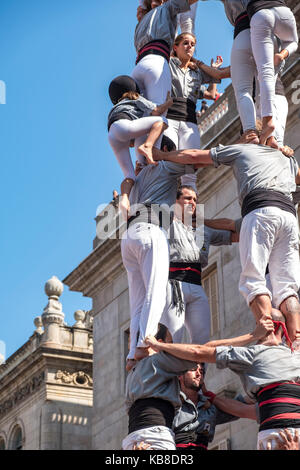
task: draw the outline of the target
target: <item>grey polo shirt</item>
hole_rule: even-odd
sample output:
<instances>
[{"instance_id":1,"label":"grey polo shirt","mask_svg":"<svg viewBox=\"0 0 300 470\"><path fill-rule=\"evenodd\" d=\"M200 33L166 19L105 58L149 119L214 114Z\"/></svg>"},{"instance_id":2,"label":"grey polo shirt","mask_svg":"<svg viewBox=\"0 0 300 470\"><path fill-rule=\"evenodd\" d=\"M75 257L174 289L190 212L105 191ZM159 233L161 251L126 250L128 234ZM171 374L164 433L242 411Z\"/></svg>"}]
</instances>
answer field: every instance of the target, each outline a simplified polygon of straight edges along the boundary
<instances>
[{"instance_id":1,"label":"grey polo shirt","mask_svg":"<svg viewBox=\"0 0 300 470\"><path fill-rule=\"evenodd\" d=\"M213 78L201 70L193 70L189 69L185 70L180 67L181 61L175 57L171 57L170 62L170 67L172 79L172 96L176 98L184 98L189 99L196 103L198 99L203 99L206 88L203 84L206 83L220 83L220 81Z\"/></svg>"},{"instance_id":2,"label":"grey polo shirt","mask_svg":"<svg viewBox=\"0 0 300 470\"><path fill-rule=\"evenodd\" d=\"M250 1L244 0L221 0L224 5L225 12L228 19L230 23L234 26L236 20L239 15L245 11L249 2Z\"/></svg>"},{"instance_id":3,"label":"grey polo shirt","mask_svg":"<svg viewBox=\"0 0 300 470\"><path fill-rule=\"evenodd\" d=\"M220 146L211 149L211 155L215 168L222 164L232 167L237 182L239 202L242 205L245 196L255 189L267 189L281 192L287 196L292 200L291 192L294 192L296 188L295 178L299 167L295 157L286 158L280 151L264 145L248 144L236 144L238 145Z\"/></svg>"},{"instance_id":4,"label":"grey polo shirt","mask_svg":"<svg viewBox=\"0 0 300 470\"><path fill-rule=\"evenodd\" d=\"M167 42L171 51L174 41L177 28L177 14L183 12L190 10L190 8L188 0L168 0L167 2L160 6L153 9L144 16L137 26L135 32L134 44L137 52L150 41L157 40L163 40Z\"/></svg>"},{"instance_id":5,"label":"grey polo shirt","mask_svg":"<svg viewBox=\"0 0 300 470\"><path fill-rule=\"evenodd\" d=\"M108 116L108 122L112 121L114 117L121 113L125 113L133 120L141 118L150 116L157 105L141 96L137 100L133 100L125 99L115 105L111 110Z\"/></svg>"},{"instance_id":6,"label":"grey polo shirt","mask_svg":"<svg viewBox=\"0 0 300 470\"><path fill-rule=\"evenodd\" d=\"M129 410L136 400L148 398L156 398L163 399L171 403L176 410L181 406L179 381L178 376L183 374L189 370L195 370L198 364L194 362L179 359L164 352L160 352L146 358L138 362L134 368L128 374L126 384L126 405Z\"/></svg>"},{"instance_id":7,"label":"grey polo shirt","mask_svg":"<svg viewBox=\"0 0 300 470\"><path fill-rule=\"evenodd\" d=\"M256 345L248 347L242 347L222 346L216 348L216 366L220 369L229 368L239 376L245 391L249 397L254 398L257 391L262 387L277 382L294 381L300 382L300 352L293 353L289 348L283 345L276 346Z\"/></svg>"},{"instance_id":8,"label":"grey polo shirt","mask_svg":"<svg viewBox=\"0 0 300 470\"><path fill-rule=\"evenodd\" d=\"M208 400L201 391L199 393L197 407L181 390L180 394L182 403L181 407L176 414L173 423L173 430L175 433L190 432L195 432L198 434L208 436L208 442L212 442L215 434L215 429L217 425L237 420L239 418L221 411L213 403L208 407L204 406Z\"/></svg>"},{"instance_id":9,"label":"grey polo shirt","mask_svg":"<svg viewBox=\"0 0 300 470\"><path fill-rule=\"evenodd\" d=\"M208 262L209 251L210 245L218 246L231 244L231 232L226 230L215 230L205 226L204 229L204 241L202 236L197 237L197 231L194 231L192 227L188 227L176 218L170 228L169 234L170 256L170 262L195 263L199 263L200 261L202 267L207 266Z\"/></svg>"},{"instance_id":10,"label":"grey polo shirt","mask_svg":"<svg viewBox=\"0 0 300 470\"><path fill-rule=\"evenodd\" d=\"M188 173L194 173L196 169L191 165L185 165L163 161L159 161L157 165L148 165L144 167L137 177L130 194L130 202L131 206L141 203L159 204L160 205L165 204L170 207L175 204L177 191L177 178ZM130 215L136 213L131 211Z\"/></svg>"}]
</instances>

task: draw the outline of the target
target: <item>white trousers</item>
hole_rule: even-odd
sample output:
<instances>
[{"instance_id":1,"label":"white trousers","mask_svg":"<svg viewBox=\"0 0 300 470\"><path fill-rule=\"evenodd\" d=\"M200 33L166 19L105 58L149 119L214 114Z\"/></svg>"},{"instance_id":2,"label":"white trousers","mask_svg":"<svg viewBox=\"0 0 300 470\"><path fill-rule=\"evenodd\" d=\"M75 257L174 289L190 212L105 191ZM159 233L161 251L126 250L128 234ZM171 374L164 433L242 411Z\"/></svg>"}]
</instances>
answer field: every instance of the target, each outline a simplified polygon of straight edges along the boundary
<instances>
[{"instance_id":1,"label":"white trousers","mask_svg":"<svg viewBox=\"0 0 300 470\"><path fill-rule=\"evenodd\" d=\"M180 26L181 33L191 33L195 34L195 25L196 15L198 3L193 3L195 4L190 5L190 10L186 12L178 14L177 16L178 20L178 26Z\"/></svg>"},{"instance_id":2,"label":"white trousers","mask_svg":"<svg viewBox=\"0 0 300 470\"><path fill-rule=\"evenodd\" d=\"M264 294L269 295L274 307L278 309L283 301L291 296L296 296L300 286L300 274L299 253L298 230L297 219L290 213L275 207L267 207L255 210L244 217L241 229L239 246L242 269L239 286L240 291L247 301L248 305L254 300L256 296ZM265 273L268 262L269 264L270 278L274 297L266 285Z\"/></svg>"},{"instance_id":3,"label":"white trousers","mask_svg":"<svg viewBox=\"0 0 300 470\"><path fill-rule=\"evenodd\" d=\"M267 430L261 431L258 433L257 442L257 449L260 450L269 450L267 447L268 442L271 442L271 448L270 450L276 450L277 443L274 437L278 437L280 441L282 441L282 437L278 434L285 429L288 429L292 435L293 436L295 435L295 431L298 429L299 432L299 428L293 428L289 427L287 428L275 428ZM300 444L300 436L299 438L299 446Z\"/></svg>"},{"instance_id":4,"label":"white trousers","mask_svg":"<svg viewBox=\"0 0 300 470\"><path fill-rule=\"evenodd\" d=\"M156 104L159 105L166 101L167 93L171 91L171 74L169 65L166 59L160 55L149 54L140 60L140 61L135 67L132 73L132 77L137 83L140 89L141 94L146 98Z\"/></svg>"},{"instance_id":5,"label":"white trousers","mask_svg":"<svg viewBox=\"0 0 300 470\"><path fill-rule=\"evenodd\" d=\"M274 118L275 132L273 133L279 145L280 146L284 146L284 141L285 131L288 113L288 101L284 95L279 95L275 94L273 110L274 110ZM257 86L258 93L256 96L256 104L255 102L257 117L259 119L261 119L260 104L259 87Z\"/></svg>"},{"instance_id":6,"label":"white trousers","mask_svg":"<svg viewBox=\"0 0 300 470\"><path fill-rule=\"evenodd\" d=\"M234 89L236 100L238 110L244 132L248 130L256 128L256 114L255 107L252 95L253 93L253 80L256 74L256 66L252 52L250 34L250 29L245 30L240 32L234 40L231 52L231 72L232 84Z\"/></svg>"},{"instance_id":7,"label":"white trousers","mask_svg":"<svg viewBox=\"0 0 300 470\"><path fill-rule=\"evenodd\" d=\"M197 124L191 122L179 121L171 119L168 119L169 128L164 131L164 135L165 135L171 139L179 150L190 149L200 149L201 142L200 141L200 135L199 130ZM192 174L188 175L181 176L181 185L190 185L194 187L195 191L197 191L196 182L197 177L196 174Z\"/></svg>"},{"instance_id":8,"label":"white trousers","mask_svg":"<svg viewBox=\"0 0 300 470\"><path fill-rule=\"evenodd\" d=\"M261 95L261 103L262 117L273 116L273 108L275 92L274 50L273 36L276 35L281 41L282 48L287 49L290 55L298 49L298 38L296 21L292 11L287 7L275 7L268 9L263 9L254 14L250 22L251 40L253 55L256 63L260 85Z\"/></svg>"},{"instance_id":9,"label":"white trousers","mask_svg":"<svg viewBox=\"0 0 300 470\"><path fill-rule=\"evenodd\" d=\"M154 426L149 428L141 429L131 433L123 440L122 445L122 450L133 450L134 446L142 442L150 445L150 450L176 450L176 447L174 437L174 433L168 428L164 426Z\"/></svg>"},{"instance_id":10,"label":"white trousers","mask_svg":"<svg viewBox=\"0 0 300 470\"><path fill-rule=\"evenodd\" d=\"M137 83L140 89L141 94L146 98L156 104L159 105L166 101L167 93L171 91L171 74L169 65L167 61L164 57L152 54L150 54L141 59L140 61L135 67L132 73L132 77ZM135 141L136 154L138 155L137 149L146 139L146 135L138 137ZM161 145L162 136L157 141L156 145L159 149ZM138 161L143 164L145 161L144 157L138 156ZM166 115L167 111L163 114Z\"/></svg>"},{"instance_id":11,"label":"white trousers","mask_svg":"<svg viewBox=\"0 0 300 470\"><path fill-rule=\"evenodd\" d=\"M127 231L124 233L121 244L121 250L123 262L127 272L129 289L130 311L131 320L130 325L130 349L127 359L133 359L136 347L145 347L144 338L149 335L155 335L165 306L168 280L169 266L169 247L166 235L164 231L156 225L144 223L132 223Z\"/></svg>"},{"instance_id":12,"label":"white trousers","mask_svg":"<svg viewBox=\"0 0 300 470\"><path fill-rule=\"evenodd\" d=\"M173 305L172 298L172 292L171 283L168 284L166 305L161 322L167 326L173 337L173 343L181 343L184 332L184 326L188 329L192 344L204 344L210 339L210 325L211 319L209 303L205 292L202 286L197 285L185 282L179 282L185 307L185 311L179 314L178 309Z\"/></svg>"},{"instance_id":13,"label":"white trousers","mask_svg":"<svg viewBox=\"0 0 300 470\"><path fill-rule=\"evenodd\" d=\"M113 123L110 128L108 136L109 142L121 168L125 178L131 178L135 181L134 167L131 159L130 150L130 140L143 136L143 140L141 143L146 140L146 136L150 131L154 123L164 121L167 125L167 118L160 116L150 116L134 120L121 119ZM136 148L137 160L139 156ZM155 147L159 144L156 142Z\"/></svg>"}]
</instances>

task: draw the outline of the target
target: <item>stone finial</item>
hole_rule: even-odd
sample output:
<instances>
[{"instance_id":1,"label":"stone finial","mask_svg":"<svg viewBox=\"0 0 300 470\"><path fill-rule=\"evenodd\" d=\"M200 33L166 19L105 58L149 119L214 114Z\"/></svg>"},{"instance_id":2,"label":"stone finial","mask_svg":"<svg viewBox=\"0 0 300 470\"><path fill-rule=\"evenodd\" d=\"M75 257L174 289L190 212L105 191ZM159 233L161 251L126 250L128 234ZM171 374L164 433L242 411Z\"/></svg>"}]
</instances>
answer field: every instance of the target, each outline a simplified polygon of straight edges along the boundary
<instances>
[{"instance_id":1,"label":"stone finial","mask_svg":"<svg viewBox=\"0 0 300 470\"><path fill-rule=\"evenodd\" d=\"M45 287L45 291L46 295L50 298L53 298L57 300L62 295L64 288L64 287L61 281L55 276L54 276L46 282Z\"/></svg>"},{"instance_id":2,"label":"stone finial","mask_svg":"<svg viewBox=\"0 0 300 470\"><path fill-rule=\"evenodd\" d=\"M43 326L42 318L43 317L39 316L34 319L34 324L36 327L36 328L35 332L41 335L42 334L44 333L42 326Z\"/></svg>"},{"instance_id":3,"label":"stone finial","mask_svg":"<svg viewBox=\"0 0 300 470\"><path fill-rule=\"evenodd\" d=\"M43 342L60 344L60 337L59 328L63 325L64 319L64 314L62 310L62 305L58 299L62 295L64 287L61 281L54 275L51 279L46 282L45 287L45 292L49 299L48 303L44 309L42 316L42 321L44 328Z\"/></svg>"},{"instance_id":4,"label":"stone finial","mask_svg":"<svg viewBox=\"0 0 300 470\"><path fill-rule=\"evenodd\" d=\"M82 310L77 310L74 314L74 318L76 321L76 323L74 325L75 327L80 328L85 328L85 324L86 312Z\"/></svg>"}]
</instances>

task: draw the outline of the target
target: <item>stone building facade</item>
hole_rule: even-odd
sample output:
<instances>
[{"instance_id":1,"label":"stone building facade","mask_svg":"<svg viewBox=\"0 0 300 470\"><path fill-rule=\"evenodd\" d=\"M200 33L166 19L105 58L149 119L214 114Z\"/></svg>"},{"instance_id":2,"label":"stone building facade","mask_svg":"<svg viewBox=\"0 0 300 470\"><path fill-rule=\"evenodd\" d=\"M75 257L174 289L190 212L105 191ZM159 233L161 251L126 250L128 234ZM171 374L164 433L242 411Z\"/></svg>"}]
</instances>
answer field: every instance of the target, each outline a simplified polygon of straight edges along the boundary
<instances>
[{"instance_id":1,"label":"stone building facade","mask_svg":"<svg viewBox=\"0 0 300 470\"><path fill-rule=\"evenodd\" d=\"M63 284L54 277L46 283L45 290L49 299L41 317L37 317L34 321L36 328L29 340L0 366L0 450L87 450L91 449L93 389L92 368L93 354L92 319L89 312L77 311L74 315L76 323L71 327L64 324L64 316L59 298L63 290Z\"/></svg>"},{"instance_id":2,"label":"stone building facade","mask_svg":"<svg viewBox=\"0 0 300 470\"><path fill-rule=\"evenodd\" d=\"M121 449L121 441L127 433L127 417L124 401L126 374L124 368L127 346L129 323L129 304L127 278L120 255L120 234L124 228L119 222L116 205L112 202L96 217L97 231L92 253L63 281L73 290L93 299L94 335L94 382L93 449ZM238 245L212 248L209 259L209 265L203 274L204 285L212 307L212 338L230 337L250 331L254 325L253 316L238 291L238 283L241 270L240 266ZM239 218L240 214L235 181L231 169L227 167L199 169L197 177L197 184L199 195L199 202L205 204L205 217L210 218L222 217ZM221 143L225 145L234 143L239 139L240 123L236 106L233 88L230 84L224 93L199 120L199 128L203 148L210 148ZM300 127L299 114L300 88L298 80L300 69L299 54L295 54L287 63L283 77L283 81L289 103L289 112L286 133L286 143L295 149L296 157L300 163ZM218 427L212 448L227 449L255 449L257 429L257 423L244 419ZM236 393L242 391L239 381L230 371L216 371L215 365L209 365L207 376L207 387L217 393L232 396ZM300 26L300 9L296 0L288 2L293 9ZM108 227L106 223L108 213L112 215L113 223Z\"/></svg>"},{"instance_id":3,"label":"stone building facade","mask_svg":"<svg viewBox=\"0 0 300 470\"><path fill-rule=\"evenodd\" d=\"M125 226L119 220L117 204L113 202L101 210L96 219L97 235L94 240L92 251L63 281L70 289L91 298L93 303L92 312L76 312L76 324L72 328L64 325L61 305L58 300L61 290L55 280L45 289L50 300L41 318L35 321L37 329L27 343L12 356L0 368L0 448L49 449L92 449L115 450L120 449L122 440L126 435L128 426L124 398L126 376L125 367L129 326L129 302L127 277L122 262L120 250L120 237ZM240 266L238 244L230 246L212 247L208 266L203 273L203 284L211 304L212 318L211 339L240 335L254 328L253 317L238 289ZM235 219L240 217L235 180L229 167L198 169L197 180L199 202L204 204L206 218L226 217ZM239 139L240 125L233 89L230 84L223 95L199 119L202 148L235 143ZM283 77L283 81L289 103L289 111L285 142L295 150L296 157L300 163L300 65L299 54L295 54L287 63ZM218 427L211 449L255 449L256 444L257 424L244 419ZM214 365L209 365L206 380L208 388L216 393L232 397L242 390L240 382L234 374L227 370L217 371ZM292 8L300 26L300 5L297 0L287 0L287 4ZM92 344L92 318L94 349ZM107 224L108 214L111 222Z\"/></svg>"},{"instance_id":4,"label":"stone building facade","mask_svg":"<svg viewBox=\"0 0 300 470\"><path fill-rule=\"evenodd\" d=\"M93 449L121 449L121 441L127 433L127 417L124 401L124 393L126 376L124 368L127 346L129 323L129 305L127 276L121 260L120 247L120 234L124 228L119 222L116 205L112 202L96 217L97 231L92 253L63 281L74 291L81 292L85 296L92 298L93 304L92 310L94 319L94 402L93 425ZM238 244L230 246L216 247L211 250L208 267L203 274L203 283L212 307L212 338L230 337L250 331L254 326L253 316L238 291L238 283L241 270L240 266ZM226 167L199 169L197 177L199 202L205 204L205 217L210 218L223 217L240 218L240 209L237 198L236 184L231 169ZM203 148L210 148L221 143L225 145L234 143L239 139L240 122L236 106L233 88L229 85L224 94L198 119ZM299 54L295 54L287 63L283 77L283 81L289 103L289 112L286 133L286 143L295 149L296 157L300 163L300 124L299 117L300 88L298 80L300 69ZM212 448L227 449L255 449L257 429L257 423L244 419L218 427ZM240 383L236 376L229 371L216 371L214 364L208 366L207 383L208 388L218 393L232 396L236 393L242 391ZM292 0L287 3L292 7L300 26L300 10L297 0ZM113 222L109 227L105 224L109 213Z\"/></svg>"}]
</instances>

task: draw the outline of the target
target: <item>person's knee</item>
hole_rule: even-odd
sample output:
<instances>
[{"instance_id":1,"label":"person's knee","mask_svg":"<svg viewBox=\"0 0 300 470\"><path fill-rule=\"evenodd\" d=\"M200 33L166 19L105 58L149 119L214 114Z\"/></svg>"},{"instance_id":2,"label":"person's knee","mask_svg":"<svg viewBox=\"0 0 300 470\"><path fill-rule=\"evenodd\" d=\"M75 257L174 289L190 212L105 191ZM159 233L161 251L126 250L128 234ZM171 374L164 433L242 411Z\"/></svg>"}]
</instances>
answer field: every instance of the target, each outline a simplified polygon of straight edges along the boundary
<instances>
[{"instance_id":1,"label":"person's knee","mask_svg":"<svg viewBox=\"0 0 300 470\"><path fill-rule=\"evenodd\" d=\"M298 298L296 295L296 294L287 298L280 304L279 309L283 314L299 314L300 316L300 304Z\"/></svg>"}]
</instances>

